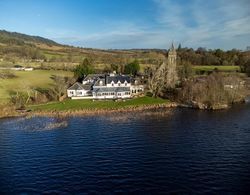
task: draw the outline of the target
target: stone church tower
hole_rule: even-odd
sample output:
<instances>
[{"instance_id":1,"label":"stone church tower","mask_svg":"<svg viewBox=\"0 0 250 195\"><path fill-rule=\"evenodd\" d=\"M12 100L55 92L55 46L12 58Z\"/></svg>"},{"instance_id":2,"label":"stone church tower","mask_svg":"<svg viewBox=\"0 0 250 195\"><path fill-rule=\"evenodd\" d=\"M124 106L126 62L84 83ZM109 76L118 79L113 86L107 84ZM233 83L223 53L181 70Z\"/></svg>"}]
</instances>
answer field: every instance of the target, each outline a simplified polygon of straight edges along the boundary
<instances>
[{"instance_id":1,"label":"stone church tower","mask_svg":"<svg viewBox=\"0 0 250 195\"><path fill-rule=\"evenodd\" d=\"M157 94L164 89L168 88L175 88L178 81L177 66L177 53L175 49L173 43L171 47L169 50L168 55L161 65L156 69L152 77L152 78L149 79L149 86L150 90Z\"/></svg>"},{"instance_id":2,"label":"stone church tower","mask_svg":"<svg viewBox=\"0 0 250 195\"><path fill-rule=\"evenodd\" d=\"M169 48L168 57L168 65L171 66L175 67L176 69L177 59L177 53L175 48L174 47L173 42L170 49Z\"/></svg>"},{"instance_id":3,"label":"stone church tower","mask_svg":"<svg viewBox=\"0 0 250 195\"><path fill-rule=\"evenodd\" d=\"M178 79L177 68L177 53L175 48L174 47L173 42L170 48L168 53L167 66L166 84L166 86L170 88L174 88L177 83Z\"/></svg>"}]
</instances>

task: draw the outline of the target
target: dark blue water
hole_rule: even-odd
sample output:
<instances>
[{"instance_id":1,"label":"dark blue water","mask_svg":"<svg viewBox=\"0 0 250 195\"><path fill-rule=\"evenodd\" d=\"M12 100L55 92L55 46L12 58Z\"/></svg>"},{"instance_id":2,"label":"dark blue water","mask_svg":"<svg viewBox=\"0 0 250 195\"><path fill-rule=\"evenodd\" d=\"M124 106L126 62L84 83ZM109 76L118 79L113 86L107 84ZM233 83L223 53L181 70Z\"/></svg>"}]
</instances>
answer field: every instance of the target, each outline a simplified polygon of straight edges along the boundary
<instances>
[{"instance_id":1,"label":"dark blue water","mask_svg":"<svg viewBox=\"0 0 250 195\"><path fill-rule=\"evenodd\" d=\"M39 193L134 193L182 193L186 194L203 193L215 193L220 194L229 193L236 194L247 193L250 188L250 104L237 106L230 110L214 112L192 110L188 109L173 109L166 113L156 112L151 113L121 114L91 117L74 117L66 119L45 118L17 119L8 119L0 120L0 194Z\"/></svg>"}]
</instances>

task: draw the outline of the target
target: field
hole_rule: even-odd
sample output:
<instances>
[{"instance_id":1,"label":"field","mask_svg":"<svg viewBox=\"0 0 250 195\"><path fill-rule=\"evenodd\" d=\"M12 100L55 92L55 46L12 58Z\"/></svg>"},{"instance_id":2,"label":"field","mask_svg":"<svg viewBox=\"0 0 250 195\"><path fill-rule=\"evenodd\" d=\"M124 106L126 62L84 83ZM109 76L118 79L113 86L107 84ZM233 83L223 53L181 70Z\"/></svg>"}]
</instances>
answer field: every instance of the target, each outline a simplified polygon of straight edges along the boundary
<instances>
[{"instance_id":1,"label":"field","mask_svg":"<svg viewBox=\"0 0 250 195\"><path fill-rule=\"evenodd\" d=\"M216 69L223 72L233 72L240 71L240 67L238 66L194 66L194 70L198 72L210 72L214 70L215 69Z\"/></svg>"},{"instance_id":2,"label":"field","mask_svg":"<svg viewBox=\"0 0 250 195\"><path fill-rule=\"evenodd\" d=\"M134 99L124 101L120 101L116 102L111 100L103 101L82 100L66 100L62 102L53 102L46 104L29 106L30 109L34 111L65 111L72 110L70 111L77 110L82 110L86 109L90 110L99 109L116 109L129 107L133 106L150 105L169 103L169 102L170 101L159 98L148 97L147 96Z\"/></svg>"},{"instance_id":3,"label":"field","mask_svg":"<svg viewBox=\"0 0 250 195\"><path fill-rule=\"evenodd\" d=\"M53 75L68 76L73 76L72 72L61 71L51 70L35 70L30 72L22 71L18 71L12 72L17 76L16 78L6 79L0 79L0 104L3 104L9 101L9 91L13 90L14 91L22 91L26 89L24 88L34 88L38 87L43 88L48 88L53 81L49 78Z\"/></svg>"}]
</instances>

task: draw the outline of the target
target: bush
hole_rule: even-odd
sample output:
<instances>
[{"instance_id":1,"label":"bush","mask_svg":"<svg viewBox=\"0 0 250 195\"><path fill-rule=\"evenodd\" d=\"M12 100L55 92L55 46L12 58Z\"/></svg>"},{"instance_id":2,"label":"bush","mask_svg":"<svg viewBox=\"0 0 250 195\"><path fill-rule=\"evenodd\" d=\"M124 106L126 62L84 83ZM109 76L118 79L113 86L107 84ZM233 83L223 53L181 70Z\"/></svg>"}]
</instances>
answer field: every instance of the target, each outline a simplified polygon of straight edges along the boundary
<instances>
[{"instance_id":1,"label":"bush","mask_svg":"<svg viewBox=\"0 0 250 195\"><path fill-rule=\"evenodd\" d=\"M0 79L7 79L16 78L17 77L13 72L7 71L4 71L0 72Z\"/></svg>"},{"instance_id":2,"label":"bush","mask_svg":"<svg viewBox=\"0 0 250 195\"><path fill-rule=\"evenodd\" d=\"M146 96L151 97L153 97L153 93L152 92L148 92L147 91Z\"/></svg>"},{"instance_id":3,"label":"bush","mask_svg":"<svg viewBox=\"0 0 250 195\"><path fill-rule=\"evenodd\" d=\"M11 97L10 99L11 103L16 107L14 108L20 109L25 108L26 103L27 105L28 99L29 98L26 93L20 92L12 92L14 91L10 92L10 97Z\"/></svg>"}]
</instances>

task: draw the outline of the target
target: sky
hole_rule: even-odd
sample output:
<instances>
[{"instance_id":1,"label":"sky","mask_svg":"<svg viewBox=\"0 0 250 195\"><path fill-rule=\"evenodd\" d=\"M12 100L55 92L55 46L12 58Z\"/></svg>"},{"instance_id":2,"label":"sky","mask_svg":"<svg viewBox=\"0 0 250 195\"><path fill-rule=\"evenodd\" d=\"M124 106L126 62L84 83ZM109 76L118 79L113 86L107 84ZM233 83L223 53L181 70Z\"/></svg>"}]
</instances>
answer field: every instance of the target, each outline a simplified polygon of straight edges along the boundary
<instances>
[{"instance_id":1,"label":"sky","mask_svg":"<svg viewBox=\"0 0 250 195\"><path fill-rule=\"evenodd\" d=\"M208 49L220 48L226 50L234 48L243 49L250 45L250 0L0 0L0 29L45 37L61 43L70 45L93 48L112 49L151 48L169 48L172 41L177 46L180 42L183 47L194 47L192 48L204 47Z\"/></svg>"}]
</instances>

